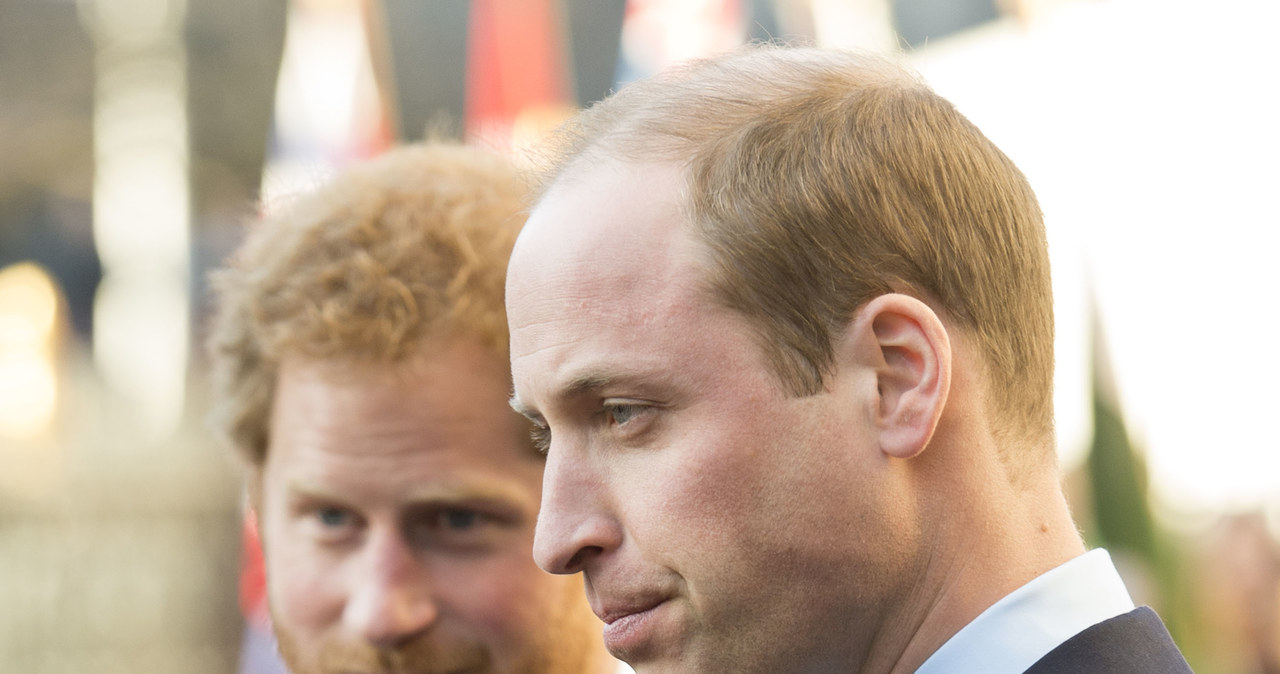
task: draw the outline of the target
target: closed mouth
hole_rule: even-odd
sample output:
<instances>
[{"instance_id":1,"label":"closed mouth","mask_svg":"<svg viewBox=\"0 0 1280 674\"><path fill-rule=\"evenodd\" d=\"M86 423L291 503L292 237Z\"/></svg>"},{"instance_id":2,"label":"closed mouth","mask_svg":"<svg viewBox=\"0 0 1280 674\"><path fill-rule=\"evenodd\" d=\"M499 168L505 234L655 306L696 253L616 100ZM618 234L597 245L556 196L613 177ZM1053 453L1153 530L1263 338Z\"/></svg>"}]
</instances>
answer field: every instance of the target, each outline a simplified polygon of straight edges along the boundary
<instances>
[{"instance_id":1,"label":"closed mouth","mask_svg":"<svg viewBox=\"0 0 1280 674\"><path fill-rule=\"evenodd\" d=\"M664 599L658 599L645 603L632 604L618 607L612 607L607 610L597 612L597 616L607 625L612 625L620 620L648 612L665 601Z\"/></svg>"},{"instance_id":2,"label":"closed mouth","mask_svg":"<svg viewBox=\"0 0 1280 674\"><path fill-rule=\"evenodd\" d=\"M668 622L662 609L667 603L667 598L652 598L640 602L614 606L597 614L605 624L602 635L606 648L613 654L621 659L643 658L656 645L656 641L670 636Z\"/></svg>"}]
</instances>

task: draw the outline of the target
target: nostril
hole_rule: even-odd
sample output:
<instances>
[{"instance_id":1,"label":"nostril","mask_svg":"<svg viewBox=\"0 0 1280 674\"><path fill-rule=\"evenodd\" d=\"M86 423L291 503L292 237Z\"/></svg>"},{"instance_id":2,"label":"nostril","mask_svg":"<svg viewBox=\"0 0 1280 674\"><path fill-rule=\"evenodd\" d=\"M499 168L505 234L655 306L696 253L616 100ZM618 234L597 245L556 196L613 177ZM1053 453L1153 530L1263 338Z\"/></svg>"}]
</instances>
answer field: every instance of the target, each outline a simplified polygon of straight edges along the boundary
<instances>
[{"instance_id":1,"label":"nostril","mask_svg":"<svg viewBox=\"0 0 1280 674\"><path fill-rule=\"evenodd\" d=\"M603 548L596 546L588 546L580 549L565 563L563 573L572 574L583 570L589 560L603 553Z\"/></svg>"},{"instance_id":2,"label":"nostril","mask_svg":"<svg viewBox=\"0 0 1280 674\"><path fill-rule=\"evenodd\" d=\"M437 614L434 604L429 601L414 601L402 600L397 602L383 603L377 605L365 606L356 618L357 630L365 641L380 649L395 649L416 638L426 631L434 624Z\"/></svg>"},{"instance_id":3,"label":"nostril","mask_svg":"<svg viewBox=\"0 0 1280 674\"><path fill-rule=\"evenodd\" d=\"M563 528L551 526L549 520L541 520L535 533L534 548L534 560L541 569L553 574L572 574L580 572L596 558L617 547L622 540L616 525L598 516L587 518L583 521Z\"/></svg>"}]
</instances>

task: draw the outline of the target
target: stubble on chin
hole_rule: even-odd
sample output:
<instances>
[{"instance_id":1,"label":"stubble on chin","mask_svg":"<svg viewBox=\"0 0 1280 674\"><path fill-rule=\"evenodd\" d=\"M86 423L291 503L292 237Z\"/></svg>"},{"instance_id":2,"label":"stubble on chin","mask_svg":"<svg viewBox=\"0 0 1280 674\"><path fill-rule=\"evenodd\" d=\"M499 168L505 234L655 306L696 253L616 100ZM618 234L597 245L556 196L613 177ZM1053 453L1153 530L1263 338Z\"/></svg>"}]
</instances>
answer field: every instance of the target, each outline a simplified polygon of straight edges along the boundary
<instances>
[{"instance_id":1,"label":"stubble on chin","mask_svg":"<svg viewBox=\"0 0 1280 674\"><path fill-rule=\"evenodd\" d=\"M304 647L293 633L278 622L273 626L280 655L292 674L451 674L458 672L490 672L491 660L488 651L479 643L459 643L444 645L433 643L428 633L394 649L380 649L366 643L355 643L330 640L312 647Z\"/></svg>"},{"instance_id":2,"label":"stubble on chin","mask_svg":"<svg viewBox=\"0 0 1280 674\"><path fill-rule=\"evenodd\" d=\"M615 663L603 651L600 622L588 609L580 584L567 584L562 594L544 606L535 632L524 634L518 647L498 659L486 642L457 636L447 637L437 626L395 649L380 649L361 641L343 641L333 636L322 643L306 643L272 612L273 626L279 651L292 674L447 674L496 672L501 671L522 674L585 674L607 668Z\"/></svg>"}]
</instances>

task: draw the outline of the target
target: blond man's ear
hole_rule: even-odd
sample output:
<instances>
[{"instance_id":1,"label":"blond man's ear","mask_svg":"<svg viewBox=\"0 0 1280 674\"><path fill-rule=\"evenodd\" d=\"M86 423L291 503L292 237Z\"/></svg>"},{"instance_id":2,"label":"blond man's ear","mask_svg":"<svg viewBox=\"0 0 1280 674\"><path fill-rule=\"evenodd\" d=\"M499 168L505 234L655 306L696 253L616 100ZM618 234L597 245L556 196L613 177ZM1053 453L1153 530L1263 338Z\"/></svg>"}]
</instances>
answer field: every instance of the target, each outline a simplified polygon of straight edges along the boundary
<instances>
[{"instance_id":1,"label":"blond man's ear","mask_svg":"<svg viewBox=\"0 0 1280 674\"><path fill-rule=\"evenodd\" d=\"M909 295L890 293L876 297L858 311L843 338L842 348L872 373L876 386L874 418L881 451L890 456L906 459L916 456L928 446L944 409L951 384L952 352L947 330L938 315L925 303Z\"/></svg>"}]
</instances>

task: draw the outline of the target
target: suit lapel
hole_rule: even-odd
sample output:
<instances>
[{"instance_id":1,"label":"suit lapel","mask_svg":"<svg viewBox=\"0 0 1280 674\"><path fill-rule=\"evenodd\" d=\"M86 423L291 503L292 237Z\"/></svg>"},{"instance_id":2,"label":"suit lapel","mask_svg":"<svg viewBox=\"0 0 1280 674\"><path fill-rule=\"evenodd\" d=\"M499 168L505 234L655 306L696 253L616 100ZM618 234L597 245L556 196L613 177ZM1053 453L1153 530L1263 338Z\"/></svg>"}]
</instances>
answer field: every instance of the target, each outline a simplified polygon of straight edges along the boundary
<instances>
[{"instance_id":1,"label":"suit lapel","mask_svg":"<svg viewBox=\"0 0 1280 674\"><path fill-rule=\"evenodd\" d=\"M1119 674L1191 674L1191 670L1158 616L1149 607L1140 607L1130 612L1091 626L1057 647L1028 669L1026 674L1104 674L1112 672Z\"/></svg>"}]
</instances>

